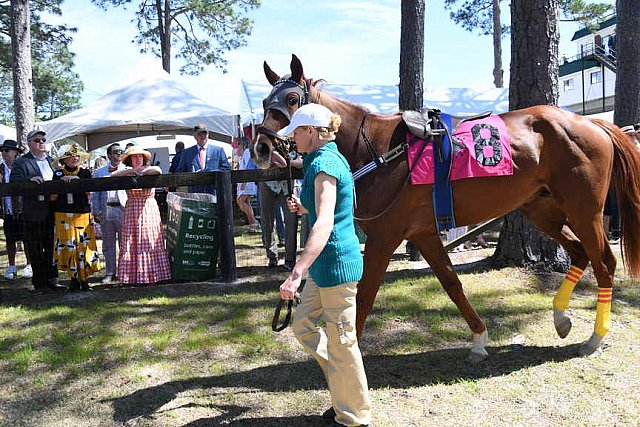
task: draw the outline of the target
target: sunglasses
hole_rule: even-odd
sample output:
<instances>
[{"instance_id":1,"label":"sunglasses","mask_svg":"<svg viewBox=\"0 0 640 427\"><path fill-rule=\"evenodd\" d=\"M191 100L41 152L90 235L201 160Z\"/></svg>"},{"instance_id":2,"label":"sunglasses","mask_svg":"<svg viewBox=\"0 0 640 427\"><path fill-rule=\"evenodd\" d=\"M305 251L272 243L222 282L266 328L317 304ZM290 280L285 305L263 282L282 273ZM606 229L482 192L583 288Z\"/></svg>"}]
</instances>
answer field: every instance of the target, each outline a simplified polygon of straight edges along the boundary
<instances>
[{"instance_id":1,"label":"sunglasses","mask_svg":"<svg viewBox=\"0 0 640 427\"><path fill-rule=\"evenodd\" d=\"M112 154L120 155L124 153L124 150L122 149L114 149L111 151L111 155Z\"/></svg>"},{"instance_id":2,"label":"sunglasses","mask_svg":"<svg viewBox=\"0 0 640 427\"><path fill-rule=\"evenodd\" d=\"M9 152L13 150L14 151L18 151L18 150L11 148L2 148L1 150L0 148L0 152Z\"/></svg>"},{"instance_id":3,"label":"sunglasses","mask_svg":"<svg viewBox=\"0 0 640 427\"><path fill-rule=\"evenodd\" d=\"M38 143L46 143L47 139L45 138L35 138L31 140L35 142Z\"/></svg>"}]
</instances>

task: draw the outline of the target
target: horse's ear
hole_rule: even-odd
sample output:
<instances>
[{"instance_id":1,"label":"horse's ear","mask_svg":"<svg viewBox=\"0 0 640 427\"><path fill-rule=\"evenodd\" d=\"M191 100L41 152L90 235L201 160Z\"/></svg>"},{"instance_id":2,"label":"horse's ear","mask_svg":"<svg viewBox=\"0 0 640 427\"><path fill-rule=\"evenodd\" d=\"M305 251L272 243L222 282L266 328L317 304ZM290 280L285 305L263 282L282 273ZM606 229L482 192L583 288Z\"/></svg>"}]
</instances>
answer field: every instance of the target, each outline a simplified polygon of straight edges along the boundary
<instances>
[{"instance_id":1,"label":"horse's ear","mask_svg":"<svg viewBox=\"0 0 640 427\"><path fill-rule=\"evenodd\" d=\"M292 54L292 59L290 65L292 80L301 84L303 83L304 77L303 67L301 62L298 57L294 54Z\"/></svg>"},{"instance_id":2,"label":"horse's ear","mask_svg":"<svg viewBox=\"0 0 640 427\"><path fill-rule=\"evenodd\" d=\"M274 86L277 81L280 80L280 76L277 75L268 65L266 61L264 61L263 66L264 72L267 79L269 83L273 86Z\"/></svg>"}]
</instances>

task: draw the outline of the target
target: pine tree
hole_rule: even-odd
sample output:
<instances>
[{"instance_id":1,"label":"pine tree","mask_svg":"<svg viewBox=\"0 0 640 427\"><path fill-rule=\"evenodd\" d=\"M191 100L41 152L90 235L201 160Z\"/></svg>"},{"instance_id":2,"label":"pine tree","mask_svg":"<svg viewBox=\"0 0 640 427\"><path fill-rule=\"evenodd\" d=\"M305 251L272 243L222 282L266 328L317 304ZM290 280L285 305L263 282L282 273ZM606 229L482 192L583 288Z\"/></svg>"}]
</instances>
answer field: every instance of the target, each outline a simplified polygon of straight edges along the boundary
<instances>
[{"instance_id":1,"label":"pine tree","mask_svg":"<svg viewBox=\"0 0 640 427\"><path fill-rule=\"evenodd\" d=\"M250 35L253 23L246 15L251 10L260 6L261 0L231 0L227 1L211 0L92 0L94 4L106 10L109 7L125 7L137 2L136 21L139 32L134 41L141 46L141 53L151 52L162 60L163 69L170 74L173 47L178 49L173 58L179 58L182 62L180 69L181 74L197 75L204 70L204 66L212 64L224 69L227 63L224 57L225 52L246 45L246 36Z\"/></svg>"}]
</instances>

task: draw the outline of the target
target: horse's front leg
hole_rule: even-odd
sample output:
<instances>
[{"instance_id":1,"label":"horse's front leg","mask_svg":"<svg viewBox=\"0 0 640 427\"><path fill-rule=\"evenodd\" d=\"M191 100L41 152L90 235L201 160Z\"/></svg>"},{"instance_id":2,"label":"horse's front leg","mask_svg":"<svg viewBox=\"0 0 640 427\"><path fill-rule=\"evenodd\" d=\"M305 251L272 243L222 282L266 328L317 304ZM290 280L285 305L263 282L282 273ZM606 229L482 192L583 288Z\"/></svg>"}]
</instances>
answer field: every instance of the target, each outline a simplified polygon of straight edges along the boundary
<instances>
[{"instance_id":1,"label":"horse's front leg","mask_svg":"<svg viewBox=\"0 0 640 427\"><path fill-rule=\"evenodd\" d=\"M488 355L485 347L488 337L486 326L468 300L463 290L462 285L453 267L450 259L438 235L432 232L426 231L410 238L417 247L432 269L442 286L449 296L451 300L455 303L473 333L473 347L467 360L473 363L479 362L485 359Z\"/></svg>"},{"instance_id":2,"label":"horse's front leg","mask_svg":"<svg viewBox=\"0 0 640 427\"><path fill-rule=\"evenodd\" d=\"M356 326L357 334L360 338L364 329L364 325L367 317L371 311L378 291L382 282L391 258L392 254L402 241L400 237L384 238L382 234L389 234L380 230L372 229L368 229L367 240L365 245L364 260L364 272L362 278L358 284ZM402 236L399 232L395 236Z\"/></svg>"}]
</instances>

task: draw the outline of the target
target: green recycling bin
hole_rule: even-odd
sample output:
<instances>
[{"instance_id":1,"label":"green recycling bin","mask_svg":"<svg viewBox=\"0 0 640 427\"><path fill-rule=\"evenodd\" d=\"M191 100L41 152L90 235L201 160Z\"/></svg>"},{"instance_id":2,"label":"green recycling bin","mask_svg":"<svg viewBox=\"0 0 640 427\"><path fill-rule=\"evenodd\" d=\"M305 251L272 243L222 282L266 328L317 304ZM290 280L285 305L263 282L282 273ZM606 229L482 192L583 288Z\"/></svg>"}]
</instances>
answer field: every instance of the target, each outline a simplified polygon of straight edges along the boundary
<instances>
[{"instance_id":1,"label":"green recycling bin","mask_svg":"<svg viewBox=\"0 0 640 427\"><path fill-rule=\"evenodd\" d=\"M201 281L213 279L215 275L219 246L217 216L217 205L212 194L170 192L167 196L168 214L166 232L166 238L173 281Z\"/></svg>"}]
</instances>

